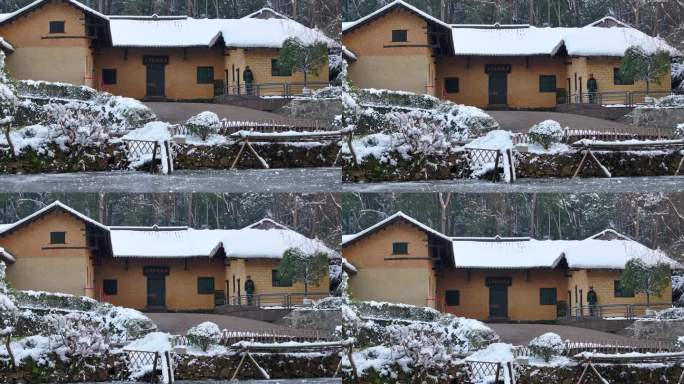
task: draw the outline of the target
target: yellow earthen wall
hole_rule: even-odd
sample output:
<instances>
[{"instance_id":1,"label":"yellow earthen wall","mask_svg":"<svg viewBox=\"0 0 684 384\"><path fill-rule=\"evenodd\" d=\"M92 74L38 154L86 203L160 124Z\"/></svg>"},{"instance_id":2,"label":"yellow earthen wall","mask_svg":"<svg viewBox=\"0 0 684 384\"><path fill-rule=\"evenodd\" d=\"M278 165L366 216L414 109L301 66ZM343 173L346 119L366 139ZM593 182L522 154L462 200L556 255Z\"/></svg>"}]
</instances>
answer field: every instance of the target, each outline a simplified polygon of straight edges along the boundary
<instances>
[{"instance_id":1,"label":"yellow earthen wall","mask_svg":"<svg viewBox=\"0 0 684 384\"><path fill-rule=\"evenodd\" d=\"M556 88L566 88L566 67L562 58L540 57L472 57L468 60L464 57L447 57L440 60L437 65L436 95L442 98L456 103L483 107L487 107L489 102L489 76L485 71L485 64L511 64L511 71L507 77L507 98L508 106L512 108L548 108L556 105L556 92L539 92L539 75L556 75ZM446 93L444 89L444 82L447 77L459 77L459 93Z\"/></svg>"},{"instance_id":2,"label":"yellow earthen wall","mask_svg":"<svg viewBox=\"0 0 684 384\"><path fill-rule=\"evenodd\" d=\"M434 65L431 56L431 49L427 47L428 42L427 31L427 22L418 16L403 10L395 10L371 22L343 35L343 44L357 56L357 60L350 63L348 70L348 74L354 86L361 88L376 88L407 91L432 94L435 74ZM392 30L407 30L407 43L391 42Z\"/></svg>"},{"instance_id":3,"label":"yellow earthen wall","mask_svg":"<svg viewBox=\"0 0 684 384\"><path fill-rule=\"evenodd\" d=\"M148 266L169 266L169 273L166 277L166 307L170 310L208 310L214 308L214 294L198 294L197 287L197 278L202 277L214 277L215 291L224 289L223 285L224 271L223 260L218 258L211 259L207 258L179 259L129 259L128 263L122 259L105 258L101 264L96 266L96 286L99 299L116 305L139 309L145 309L147 305L147 278L143 273L143 267ZM104 279L114 279L118 281L117 295L104 295L102 291Z\"/></svg>"},{"instance_id":4,"label":"yellow earthen wall","mask_svg":"<svg viewBox=\"0 0 684 384\"><path fill-rule=\"evenodd\" d=\"M398 222L374 233L368 237L343 248L343 256L357 268L358 272L349 276L349 285L352 296L359 300L376 300L434 307L435 290L437 285L428 252L427 235L422 231L411 225L402 222ZM408 255L392 255L392 242L408 242Z\"/></svg>"},{"instance_id":5,"label":"yellow earthen wall","mask_svg":"<svg viewBox=\"0 0 684 384\"><path fill-rule=\"evenodd\" d=\"M265 259L240 259L236 260L231 260L225 271L225 279L230 285L230 296L237 296L237 279L240 279L240 295L245 296L244 284L249 275L255 284L255 294L273 295L269 297L264 297L262 301L265 303L274 304L283 298L276 294L283 294L304 293L304 283L294 283L289 287L274 287L272 284L272 270L277 270L280 262L279 260ZM323 293L327 294L329 291L329 279L327 275L320 281L318 286L310 285L308 288L309 293ZM294 300L294 304L301 304L301 297L297 296ZM235 277L236 287L233 287L233 276Z\"/></svg>"},{"instance_id":6,"label":"yellow earthen wall","mask_svg":"<svg viewBox=\"0 0 684 384\"><path fill-rule=\"evenodd\" d=\"M0 26L0 36L11 43L16 50L6 58L6 66L13 78L64 82L80 85L92 85L92 57L89 40L86 35L83 11L65 3L56 1L52 2L22 16L7 24ZM49 34L49 21L65 21L65 34Z\"/></svg>"},{"instance_id":7,"label":"yellow earthen wall","mask_svg":"<svg viewBox=\"0 0 684 384\"><path fill-rule=\"evenodd\" d=\"M508 318L513 321L524 321L555 320L557 312L556 305L540 305L540 288L557 288L557 300L565 300L566 281L563 270L530 270L529 279L525 270L472 270L469 278L466 270L449 270L438 274L438 308L444 312L485 321L489 318L489 287L485 285L487 277L512 277L512 285L508 287ZM446 306L444 300L446 290L459 290L460 300L460 306Z\"/></svg>"},{"instance_id":8,"label":"yellow earthen wall","mask_svg":"<svg viewBox=\"0 0 684 384\"><path fill-rule=\"evenodd\" d=\"M92 297L94 280L90 250L86 247L85 224L71 215L60 212L53 212L22 227L16 231L0 236L0 245L16 258L16 262L7 267L7 278L13 287L22 290L40 290ZM50 232L66 232L66 244L50 245Z\"/></svg>"},{"instance_id":9,"label":"yellow earthen wall","mask_svg":"<svg viewBox=\"0 0 684 384\"><path fill-rule=\"evenodd\" d=\"M574 296L574 285L577 284L578 290L582 289L583 294L582 303L587 306L586 295L592 285L597 294L598 300L597 305L626 304L646 304L647 300L645 294L637 294L633 297L615 297L614 292L614 281L619 280L622 271L614 270L574 270L569 272L572 276L569 280L569 286ZM672 292L671 285L665 288L660 296L651 296L651 303L672 303ZM573 306L576 305L573 297Z\"/></svg>"},{"instance_id":10,"label":"yellow earthen wall","mask_svg":"<svg viewBox=\"0 0 684 384\"><path fill-rule=\"evenodd\" d=\"M165 93L167 98L173 100L210 99L214 97L214 84L197 84L197 67L214 67L214 79L223 79L223 60L222 49L218 48L156 49L134 48L125 49L119 48L102 49L100 54L95 56L95 63L97 82L102 90L116 94L141 99L146 97L146 84L147 70L143 62L143 56L169 56L169 63L165 67ZM117 69L117 85L103 85L101 79L102 69Z\"/></svg>"},{"instance_id":11,"label":"yellow earthen wall","mask_svg":"<svg viewBox=\"0 0 684 384\"><path fill-rule=\"evenodd\" d=\"M283 83L304 83L304 74L301 72L293 72L291 76L272 76L272 59L278 59L279 53L278 49L262 49L252 48L248 49L240 48L226 49L225 64L225 68L228 72L228 84L231 86L237 86L237 72L234 77L232 72L239 69L240 85L244 84L242 74L247 64L253 73L255 84ZM326 62L319 70L318 75L308 75L307 82L328 82L329 76L329 68ZM282 86L277 86L271 87L265 86L260 88L260 95L278 94L282 94ZM299 85L297 91L301 89Z\"/></svg>"}]
</instances>

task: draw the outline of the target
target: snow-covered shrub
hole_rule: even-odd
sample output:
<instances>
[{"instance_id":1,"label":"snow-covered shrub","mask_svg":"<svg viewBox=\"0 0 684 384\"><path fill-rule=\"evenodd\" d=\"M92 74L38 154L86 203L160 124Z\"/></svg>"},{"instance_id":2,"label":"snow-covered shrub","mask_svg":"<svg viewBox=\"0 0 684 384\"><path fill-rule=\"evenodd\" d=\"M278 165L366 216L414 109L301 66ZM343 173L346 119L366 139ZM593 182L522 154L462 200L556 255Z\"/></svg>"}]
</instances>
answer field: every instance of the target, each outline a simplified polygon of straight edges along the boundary
<instances>
[{"instance_id":1,"label":"snow-covered shrub","mask_svg":"<svg viewBox=\"0 0 684 384\"><path fill-rule=\"evenodd\" d=\"M678 307L672 307L674 308L669 308L659 311L655 315L655 320L684 320L684 308Z\"/></svg>"},{"instance_id":2,"label":"snow-covered shrub","mask_svg":"<svg viewBox=\"0 0 684 384\"><path fill-rule=\"evenodd\" d=\"M499 336L490 328L480 321L473 319L455 316L448 314L441 317L437 323L443 330L452 348L459 353L467 353L484 348L491 344L499 341Z\"/></svg>"},{"instance_id":3,"label":"snow-covered shrub","mask_svg":"<svg viewBox=\"0 0 684 384\"><path fill-rule=\"evenodd\" d=\"M653 105L644 105L643 108L684 108L684 95L678 94L674 95L669 95L656 100ZM643 106L639 106L638 108Z\"/></svg>"},{"instance_id":4,"label":"snow-covered shrub","mask_svg":"<svg viewBox=\"0 0 684 384\"><path fill-rule=\"evenodd\" d=\"M62 136L68 144L85 146L100 144L109 138L108 130L105 127L105 116L103 111L87 104L76 102L71 102L64 104L49 104L44 107L50 119L54 121L51 128L57 133L56 137Z\"/></svg>"},{"instance_id":5,"label":"snow-covered shrub","mask_svg":"<svg viewBox=\"0 0 684 384\"><path fill-rule=\"evenodd\" d=\"M9 295L9 291L5 279L5 274L6 266L4 262L0 261L0 338L4 339L12 334L16 325L18 314L18 310L14 298Z\"/></svg>"},{"instance_id":6,"label":"snow-covered shrub","mask_svg":"<svg viewBox=\"0 0 684 384\"><path fill-rule=\"evenodd\" d=\"M394 359L402 361L413 370L412 377L413 382L420 382L427 379L431 382L438 382L448 378L447 368L450 362L456 358L454 350L450 348L445 334L434 328L421 323L416 323L405 326L401 325L392 325L386 328L387 336L387 345L391 347Z\"/></svg>"},{"instance_id":7,"label":"snow-covered shrub","mask_svg":"<svg viewBox=\"0 0 684 384\"><path fill-rule=\"evenodd\" d=\"M23 290L15 292L16 300L19 305L35 308L71 310L82 311L91 311L96 309L99 304L97 300L87 297L54 292Z\"/></svg>"},{"instance_id":8,"label":"snow-covered shrub","mask_svg":"<svg viewBox=\"0 0 684 384\"><path fill-rule=\"evenodd\" d=\"M431 109L437 107L442 101L434 96L403 91L398 91L382 89L370 89L360 89L358 92L358 99L361 104L380 106L393 106L413 108L424 109Z\"/></svg>"},{"instance_id":9,"label":"snow-covered shrub","mask_svg":"<svg viewBox=\"0 0 684 384\"><path fill-rule=\"evenodd\" d=\"M681 123L677 125L674 130L673 135L676 138L684 139L684 123Z\"/></svg>"},{"instance_id":10,"label":"snow-covered shrub","mask_svg":"<svg viewBox=\"0 0 684 384\"><path fill-rule=\"evenodd\" d=\"M443 115L442 119L445 121L445 129L449 135L459 135L461 140L470 137L476 137L489 131L494 130L499 128L499 124L495 119L480 108L458 104L448 101L444 101L435 108L436 113Z\"/></svg>"},{"instance_id":11,"label":"snow-covered shrub","mask_svg":"<svg viewBox=\"0 0 684 384\"><path fill-rule=\"evenodd\" d=\"M536 356L540 357L546 362L550 361L553 356L556 356L561 354L564 348L564 343L562 339L557 333L547 332L531 340L528 345L531 352Z\"/></svg>"},{"instance_id":12,"label":"snow-covered shrub","mask_svg":"<svg viewBox=\"0 0 684 384\"><path fill-rule=\"evenodd\" d=\"M200 137L202 140L206 140L210 134L214 133L220 126L220 120L217 114L210 111L205 111L191 117L187 120L186 125L187 129L193 134Z\"/></svg>"},{"instance_id":13,"label":"snow-covered shrub","mask_svg":"<svg viewBox=\"0 0 684 384\"><path fill-rule=\"evenodd\" d=\"M139 127L156 118L155 114L149 108L139 101L131 98L113 95L107 92L101 92L89 87L61 83L27 80L22 80L17 83L17 90L20 95L28 95L39 98L43 104L49 105L56 104L73 103L82 104L102 114L102 122L110 132L120 132ZM44 122L40 120L29 120L25 124L34 124Z\"/></svg>"},{"instance_id":14,"label":"snow-covered shrub","mask_svg":"<svg viewBox=\"0 0 684 384\"><path fill-rule=\"evenodd\" d=\"M208 350L209 346L219 344L222 338L221 331L218 325L212 322L204 322L197 325L188 330L186 335L189 342L206 352Z\"/></svg>"},{"instance_id":15,"label":"snow-covered shrub","mask_svg":"<svg viewBox=\"0 0 684 384\"><path fill-rule=\"evenodd\" d=\"M545 120L533 126L529 129L528 136L532 142L542 145L546 150L554 143L560 142L563 137L563 130L561 126L557 121L551 120Z\"/></svg>"},{"instance_id":16,"label":"snow-covered shrub","mask_svg":"<svg viewBox=\"0 0 684 384\"><path fill-rule=\"evenodd\" d=\"M76 312L72 312L64 315L56 314L52 314L46 315L44 320L48 325L51 334L50 339L56 343L55 348L63 349L64 353L68 358L73 357L79 357L83 358L91 356L97 356L106 352L109 348L109 332L104 322L101 318L90 313Z\"/></svg>"},{"instance_id":17,"label":"snow-covered shrub","mask_svg":"<svg viewBox=\"0 0 684 384\"><path fill-rule=\"evenodd\" d=\"M116 344L122 344L130 340L137 339L157 330L157 326L151 319L140 312L134 309L116 306L106 303L102 303L95 312L97 315L101 316L108 331L111 343Z\"/></svg>"},{"instance_id":18,"label":"snow-covered shrub","mask_svg":"<svg viewBox=\"0 0 684 384\"><path fill-rule=\"evenodd\" d=\"M414 321L436 321L443 315L438 311L428 307L420 307L411 305L394 303L370 301L352 301L350 304L359 315L366 318L387 319L394 319Z\"/></svg>"}]
</instances>

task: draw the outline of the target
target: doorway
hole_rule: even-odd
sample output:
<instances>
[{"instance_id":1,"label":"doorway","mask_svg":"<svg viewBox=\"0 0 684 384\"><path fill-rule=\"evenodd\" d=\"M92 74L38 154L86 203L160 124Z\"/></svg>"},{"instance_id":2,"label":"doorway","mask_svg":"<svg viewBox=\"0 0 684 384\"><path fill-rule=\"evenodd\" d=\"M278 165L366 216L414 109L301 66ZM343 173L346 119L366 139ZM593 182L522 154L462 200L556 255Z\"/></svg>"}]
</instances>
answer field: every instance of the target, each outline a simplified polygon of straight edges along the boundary
<instances>
[{"instance_id":1,"label":"doorway","mask_svg":"<svg viewBox=\"0 0 684 384\"><path fill-rule=\"evenodd\" d=\"M147 309L166 309L166 286L165 281L166 277L169 273L169 267L163 266L151 266L143 268L143 273L146 277L147 281Z\"/></svg>"},{"instance_id":2,"label":"doorway","mask_svg":"<svg viewBox=\"0 0 684 384\"><path fill-rule=\"evenodd\" d=\"M165 66L162 64L158 64L147 64L147 78L146 85L147 83L146 96L148 98L165 98Z\"/></svg>"},{"instance_id":3,"label":"doorway","mask_svg":"<svg viewBox=\"0 0 684 384\"><path fill-rule=\"evenodd\" d=\"M489 289L489 320L508 320L508 287L511 286L512 280L510 277L488 277L486 280L486 285Z\"/></svg>"},{"instance_id":4,"label":"doorway","mask_svg":"<svg viewBox=\"0 0 684 384\"><path fill-rule=\"evenodd\" d=\"M165 308L165 275L147 275L147 308Z\"/></svg>"},{"instance_id":5,"label":"doorway","mask_svg":"<svg viewBox=\"0 0 684 384\"><path fill-rule=\"evenodd\" d=\"M489 74L489 106L507 106L507 72L493 72Z\"/></svg>"}]
</instances>

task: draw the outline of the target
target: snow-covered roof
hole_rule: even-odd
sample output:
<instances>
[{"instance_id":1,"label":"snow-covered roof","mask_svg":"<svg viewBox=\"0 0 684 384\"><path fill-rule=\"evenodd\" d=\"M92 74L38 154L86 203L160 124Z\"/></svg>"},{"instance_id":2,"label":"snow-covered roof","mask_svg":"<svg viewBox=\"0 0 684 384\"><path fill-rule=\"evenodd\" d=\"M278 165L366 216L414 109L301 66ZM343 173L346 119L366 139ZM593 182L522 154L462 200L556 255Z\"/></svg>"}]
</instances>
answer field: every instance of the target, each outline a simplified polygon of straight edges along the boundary
<instances>
[{"instance_id":1,"label":"snow-covered roof","mask_svg":"<svg viewBox=\"0 0 684 384\"><path fill-rule=\"evenodd\" d=\"M108 227L75 210L57 200L28 216L14 223L0 227L0 235L11 231L18 227L39 217L55 209L61 209L68 213L69 213L81 220L98 228L109 231Z\"/></svg>"},{"instance_id":2,"label":"snow-covered roof","mask_svg":"<svg viewBox=\"0 0 684 384\"><path fill-rule=\"evenodd\" d=\"M537 240L533 239L525 241L453 241L454 262L457 268L516 269L539 268L556 268L564 259L570 269L623 269L626 263L633 258L638 258L649 264L654 264L658 262L665 262L673 268L681 268L680 264L670 258L662 250L653 250L636 241L628 240L600 240L591 238L582 240Z\"/></svg>"},{"instance_id":3,"label":"snow-covered roof","mask_svg":"<svg viewBox=\"0 0 684 384\"><path fill-rule=\"evenodd\" d=\"M270 218L264 218L256 222L246 226L244 228L260 229L264 229L264 226L267 230L268 229L273 227L281 229L290 229L290 228L282 224L281 224ZM258 227L263 227L261 228Z\"/></svg>"},{"instance_id":4,"label":"snow-covered roof","mask_svg":"<svg viewBox=\"0 0 684 384\"><path fill-rule=\"evenodd\" d=\"M382 15L391 10L398 7L402 7L416 14L430 22L431 22L446 28L450 28L450 25L437 18L402 0L396 0L371 13L354 21L344 22L342 24L343 33L353 29L362 24Z\"/></svg>"},{"instance_id":5,"label":"snow-covered roof","mask_svg":"<svg viewBox=\"0 0 684 384\"><path fill-rule=\"evenodd\" d=\"M358 238L370 233L387 225L397 220L401 220L402 219L420 228L426 232L448 241L451 241L451 238L435 230L400 211L371 226L355 234L342 235L342 244L343 246L353 241Z\"/></svg>"},{"instance_id":6,"label":"snow-covered roof","mask_svg":"<svg viewBox=\"0 0 684 384\"><path fill-rule=\"evenodd\" d=\"M635 45L642 47L647 52L652 53L659 49L665 50L674 56L680 55L680 52L658 37L653 37L631 27L604 28L591 25L579 28L560 28L524 26L517 28L499 28L491 26L486 28L464 28L460 27L451 29L455 55L496 56L509 56L554 55L564 46L569 56L623 56L626 49Z\"/></svg>"},{"instance_id":7,"label":"snow-covered roof","mask_svg":"<svg viewBox=\"0 0 684 384\"><path fill-rule=\"evenodd\" d=\"M305 253L324 252L332 257L337 254L318 240L311 239L295 231L288 229L255 229L251 228L203 230L170 228L128 227L112 227L111 234L113 257L148 258L170 258L213 257L222 247L226 256L230 258L265 258L280 259L286 250L297 247Z\"/></svg>"},{"instance_id":8,"label":"snow-covered roof","mask_svg":"<svg viewBox=\"0 0 684 384\"><path fill-rule=\"evenodd\" d=\"M270 14L278 18L289 19L289 17L281 13L280 13L269 7L264 7L260 9L241 18L256 18L262 15L266 14Z\"/></svg>"},{"instance_id":9,"label":"snow-covered roof","mask_svg":"<svg viewBox=\"0 0 684 384\"><path fill-rule=\"evenodd\" d=\"M588 237L587 239L599 239L605 236L611 236L624 240L633 240L633 239L621 233L620 233L613 229L608 228L600 232Z\"/></svg>"},{"instance_id":10,"label":"snow-covered roof","mask_svg":"<svg viewBox=\"0 0 684 384\"><path fill-rule=\"evenodd\" d=\"M592 26L599 26L607 22L613 23L623 27L629 27L631 28L632 26L614 17L610 16L606 16L602 18L592 22L586 25L587 27Z\"/></svg>"},{"instance_id":11,"label":"snow-covered roof","mask_svg":"<svg viewBox=\"0 0 684 384\"><path fill-rule=\"evenodd\" d=\"M238 19L150 18L111 18L110 23L112 46L120 47L212 47L221 37L227 47L258 48L280 48L286 39L292 37L297 37L306 44L311 44L319 42L325 43L329 47L335 47L339 44L319 30L310 28L290 19L281 19L273 18L269 19L249 18Z\"/></svg>"},{"instance_id":12,"label":"snow-covered roof","mask_svg":"<svg viewBox=\"0 0 684 384\"><path fill-rule=\"evenodd\" d=\"M16 262L16 259L7 251L2 247L0 247L0 259L3 261L7 262L12 263Z\"/></svg>"},{"instance_id":13,"label":"snow-covered roof","mask_svg":"<svg viewBox=\"0 0 684 384\"><path fill-rule=\"evenodd\" d=\"M531 27L509 28L497 28L493 27L485 28L480 27L472 28L460 28L452 28L452 36L455 55L502 56L509 56L550 55L555 52L560 44L565 33L566 28L541 28Z\"/></svg>"},{"instance_id":14,"label":"snow-covered roof","mask_svg":"<svg viewBox=\"0 0 684 384\"><path fill-rule=\"evenodd\" d=\"M29 12L42 5L50 1L51 0L37 0L15 11L10 13L0 14L0 24L4 23L17 17L25 13ZM75 0L64 0L68 3L84 11L85 12L102 19L108 20L107 16Z\"/></svg>"}]
</instances>

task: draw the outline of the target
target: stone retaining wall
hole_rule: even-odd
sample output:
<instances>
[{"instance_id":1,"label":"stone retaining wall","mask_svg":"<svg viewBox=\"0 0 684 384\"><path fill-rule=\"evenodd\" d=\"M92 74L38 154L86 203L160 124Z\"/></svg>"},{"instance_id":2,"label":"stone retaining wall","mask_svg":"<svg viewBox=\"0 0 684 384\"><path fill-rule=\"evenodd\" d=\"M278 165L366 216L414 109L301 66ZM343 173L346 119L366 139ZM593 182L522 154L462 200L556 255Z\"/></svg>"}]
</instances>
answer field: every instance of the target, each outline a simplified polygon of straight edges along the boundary
<instances>
[{"instance_id":1,"label":"stone retaining wall","mask_svg":"<svg viewBox=\"0 0 684 384\"><path fill-rule=\"evenodd\" d=\"M345 158L343 177L345 182L355 182L364 181L369 182L467 179L472 174L464 153L455 153L445 157L429 159L429 165L418 165L411 161L397 160L395 165L380 162L374 158L367 158L358 168L353 166L349 158ZM593 152L614 177L659 176L673 175L682 157L680 154L661 151L639 152L598 152ZM548 154L518 153L516 172L518 178L571 178L583 155L580 151L573 151L556 155ZM588 157L579 177L605 177L601 169ZM482 179L492 180L491 172L481 176Z\"/></svg>"},{"instance_id":2,"label":"stone retaining wall","mask_svg":"<svg viewBox=\"0 0 684 384\"><path fill-rule=\"evenodd\" d=\"M63 150L55 144L51 144L48 151L41 153L29 148L14 159L6 148L0 148L0 173L21 174L81 172L128 170L130 162L127 156L125 144L108 142L100 146L84 147L73 147ZM272 168L331 167L339 151L339 145L335 143L324 145L304 143L292 145L285 144L253 145L257 151ZM229 169L239 150L239 145L223 146L204 146L182 145L175 161L175 169ZM243 153L237 167L243 169L252 168L259 169L264 168L253 154L246 149ZM149 163L139 167L140 170L149 171Z\"/></svg>"},{"instance_id":3,"label":"stone retaining wall","mask_svg":"<svg viewBox=\"0 0 684 384\"><path fill-rule=\"evenodd\" d=\"M123 169L127 169L129 163L125 155L125 146L121 143L106 143L100 146L80 147L71 147L64 151L55 144L49 145L49 151L42 153L37 152L32 149L27 149L14 159L8 151L0 148L0 173L24 174L31 173L52 173L94 171L107 171Z\"/></svg>"}]
</instances>

